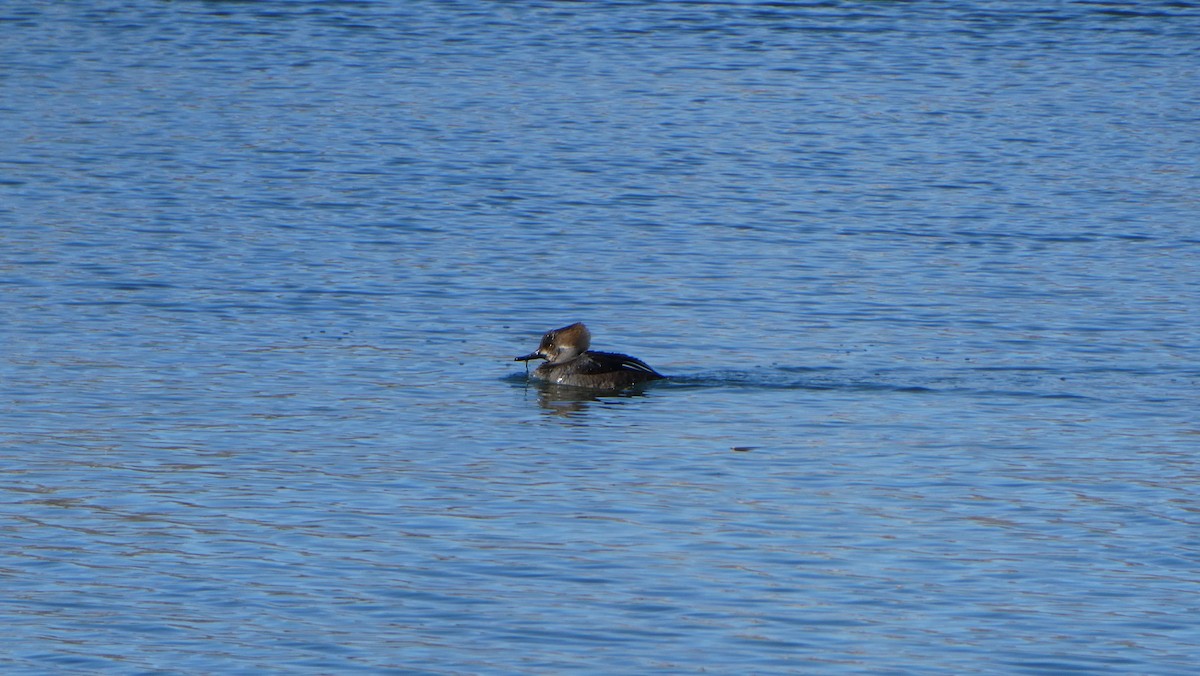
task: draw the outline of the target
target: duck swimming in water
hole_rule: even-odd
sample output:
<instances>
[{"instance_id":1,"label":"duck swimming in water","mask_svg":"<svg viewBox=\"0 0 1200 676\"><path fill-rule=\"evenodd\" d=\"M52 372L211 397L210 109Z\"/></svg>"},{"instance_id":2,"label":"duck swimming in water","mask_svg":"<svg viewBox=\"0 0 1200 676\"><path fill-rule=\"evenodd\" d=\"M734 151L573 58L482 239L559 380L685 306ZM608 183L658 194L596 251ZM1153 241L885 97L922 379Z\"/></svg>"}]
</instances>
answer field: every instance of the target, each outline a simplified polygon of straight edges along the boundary
<instances>
[{"instance_id":1,"label":"duck swimming in water","mask_svg":"<svg viewBox=\"0 0 1200 676\"><path fill-rule=\"evenodd\" d=\"M533 378L549 383L594 389L620 390L645 382L665 378L640 359L623 354L588 350L592 334L582 322L550 331L543 336L537 351L514 359L516 361L547 360L533 371Z\"/></svg>"}]
</instances>

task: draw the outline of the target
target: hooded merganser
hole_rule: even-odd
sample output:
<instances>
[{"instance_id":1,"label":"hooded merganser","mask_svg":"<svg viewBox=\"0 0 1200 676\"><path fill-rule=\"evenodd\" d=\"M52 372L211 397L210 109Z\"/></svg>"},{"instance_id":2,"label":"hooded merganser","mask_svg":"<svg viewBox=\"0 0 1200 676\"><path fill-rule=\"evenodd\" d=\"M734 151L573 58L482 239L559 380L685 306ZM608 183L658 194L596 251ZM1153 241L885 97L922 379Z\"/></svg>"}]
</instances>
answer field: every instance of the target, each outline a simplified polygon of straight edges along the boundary
<instances>
[{"instance_id":1,"label":"hooded merganser","mask_svg":"<svg viewBox=\"0 0 1200 676\"><path fill-rule=\"evenodd\" d=\"M589 351L591 334L584 324L577 323L547 332L543 337L537 351L527 355L515 358L515 362L546 358L546 363L537 367L533 373L534 377L548 383L596 389L619 390L647 381L665 378L641 360L623 354L593 351Z\"/></svg>"}]
</instances>

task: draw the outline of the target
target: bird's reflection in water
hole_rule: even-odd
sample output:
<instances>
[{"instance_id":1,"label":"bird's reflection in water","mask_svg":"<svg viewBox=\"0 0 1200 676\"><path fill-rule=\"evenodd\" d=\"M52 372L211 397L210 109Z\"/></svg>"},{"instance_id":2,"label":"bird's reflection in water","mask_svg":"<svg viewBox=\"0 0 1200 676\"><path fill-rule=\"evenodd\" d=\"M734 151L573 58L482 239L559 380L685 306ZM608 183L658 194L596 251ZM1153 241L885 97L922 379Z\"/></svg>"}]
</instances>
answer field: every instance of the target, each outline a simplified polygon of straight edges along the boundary
<instances>
[{"instance_id":1,"label":"bird's reflection in water","mask_svg":"<svg viewBox=\"0 0 1200 676\"><path fill-rule=\"evenodd\" d=\"M570 416L587 411L592 406L598 404L612 404L616 400L645 396L645 386L621 390L602 390L565 386L537 381L529 381L526 390L537 395L538 405L549 413L565 416Z\"/></svg>"}]
</instances>

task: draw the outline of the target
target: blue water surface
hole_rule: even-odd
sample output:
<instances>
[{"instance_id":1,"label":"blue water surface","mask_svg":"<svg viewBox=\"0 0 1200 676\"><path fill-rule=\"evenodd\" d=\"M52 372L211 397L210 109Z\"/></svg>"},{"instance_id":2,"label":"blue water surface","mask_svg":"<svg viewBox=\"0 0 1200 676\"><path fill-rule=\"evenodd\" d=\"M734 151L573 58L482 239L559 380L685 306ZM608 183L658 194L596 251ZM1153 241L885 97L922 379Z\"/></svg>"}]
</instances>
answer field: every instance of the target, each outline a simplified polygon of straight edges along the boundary
<instances>
[{"instance_id":1,"label":"blue water surface","mask_svg":"<svg viewBox=\"0 0 1200 676\"><path fill-rule=\"evenodd\" d=\"M20 2L0 9L0 622L4 673L408 673L1190 674L1200 659L1200 424L1196 407L1200 370L1200 6L1192 2L400 2ZM610 396L535 385L512 358L531 351L544 331L579 320L591 326L595 348L634 354L672 377L638 392Z\"/></svg>"}]
</instances>

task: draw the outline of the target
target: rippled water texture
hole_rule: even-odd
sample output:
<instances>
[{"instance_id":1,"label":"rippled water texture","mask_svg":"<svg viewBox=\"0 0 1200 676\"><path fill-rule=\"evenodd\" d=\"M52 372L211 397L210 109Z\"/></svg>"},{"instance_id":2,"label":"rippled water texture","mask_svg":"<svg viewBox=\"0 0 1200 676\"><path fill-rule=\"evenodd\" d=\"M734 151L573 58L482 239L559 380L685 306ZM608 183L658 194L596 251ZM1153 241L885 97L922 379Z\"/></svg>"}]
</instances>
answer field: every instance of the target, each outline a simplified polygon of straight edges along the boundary
<instances>
[{"instance_id":1,"label":"rippled water texture","mask_svg":"<svg viewBox=\"0 0 1200 676\"><path fill-rule=\"evenodd\" d=\"M1198 634L1200 299L1200 9L1195 2L190 2L11 3L0 9L0 326L0 663L5 673L826 673L831 674L1192 673L1200 657ZM544 330L587 321L597 349L632 353L673 378L620 397L529 385L515 356L531 351Z\"/></svg>"}]
</instances>

